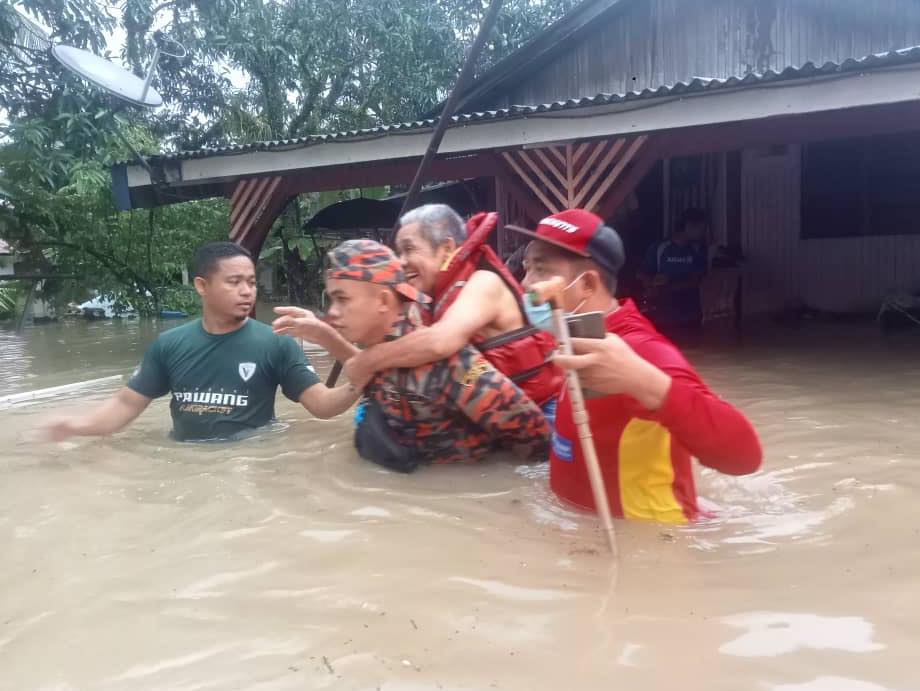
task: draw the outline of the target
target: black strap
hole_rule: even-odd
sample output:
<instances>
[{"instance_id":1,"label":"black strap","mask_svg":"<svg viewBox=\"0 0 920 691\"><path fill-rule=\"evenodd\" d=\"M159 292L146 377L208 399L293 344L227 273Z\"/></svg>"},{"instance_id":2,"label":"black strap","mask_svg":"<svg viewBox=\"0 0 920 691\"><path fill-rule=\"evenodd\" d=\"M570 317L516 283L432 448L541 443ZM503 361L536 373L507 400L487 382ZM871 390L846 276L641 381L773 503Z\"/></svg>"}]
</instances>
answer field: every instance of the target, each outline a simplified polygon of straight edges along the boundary
<instances>
[{"instance_id":1,"label":"black strap","mask_svg":"<svg viewBox=\"0 0 920 691\"><path fill-rule=\"evenodd\" d=\"M536 375L546 366L549 361L548 360L538 366L515 374L509 378L516 384L517 384L530 378Z\"/></svg>"},{"instance_id":2,"label":"black strap","mask_svg":"<svg viewBox=\"0 0 920 691\"><path fill-rule=\"evenodd\" d=\"M534 326L527 325L490 338L476 345L477 349L482 352L519 340L539 332Z\"/></svg>"}]
</instances>

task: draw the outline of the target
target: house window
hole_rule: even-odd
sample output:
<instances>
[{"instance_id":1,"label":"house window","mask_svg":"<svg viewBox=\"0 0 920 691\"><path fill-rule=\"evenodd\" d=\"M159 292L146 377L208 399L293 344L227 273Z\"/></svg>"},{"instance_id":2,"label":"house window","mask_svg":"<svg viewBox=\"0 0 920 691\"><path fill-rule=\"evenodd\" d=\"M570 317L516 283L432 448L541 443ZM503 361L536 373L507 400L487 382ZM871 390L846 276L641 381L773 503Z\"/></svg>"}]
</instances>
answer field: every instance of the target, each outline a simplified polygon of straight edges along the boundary
<instances>
[{"instance_id":1,"label":"house window","mask_svg":"<svg viewBox=\"0 0 920 691\"><path fill-rule=\"evenodd\" d=\"M920 133L911 133L813 143L803 147L802 174L802 217L801 236L806 239L913 234L920 234Z\"/></svg>"}]
</instances>

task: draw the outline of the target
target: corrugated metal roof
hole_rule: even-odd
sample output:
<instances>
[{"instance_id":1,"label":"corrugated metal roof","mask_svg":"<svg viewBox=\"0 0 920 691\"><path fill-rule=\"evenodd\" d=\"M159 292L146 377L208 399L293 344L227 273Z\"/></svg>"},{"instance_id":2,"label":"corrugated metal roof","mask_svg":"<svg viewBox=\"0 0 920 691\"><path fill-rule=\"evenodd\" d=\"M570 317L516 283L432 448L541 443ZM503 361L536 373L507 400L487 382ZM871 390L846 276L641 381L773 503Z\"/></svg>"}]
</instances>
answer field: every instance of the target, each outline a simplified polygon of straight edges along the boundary
<instances>
[{"instance_id":1,"label":"corrugated metal roof","mask_svg":"<svg viewBox=\"0 0 920 691\"><path fill-rule=\"evenodd\" d=\"M798 67L788 67L780 72L771 71L721 79L698 78L657 88L621 94L604 94L537 105L520 105L498 110L460 114L451 118L454 125L519 118L535 115L607 105L624 104L640 101L711 93L727 89L753 87L774 83L860 72L920 62L920 45L886 53L870 55L859 59L851 58L840 63L828 62L819 66L810 62ZM152 157L152 161L186 160L216 156L241 154L250 152L294 149L322 143L382 137L390 134L429 129L436 123L435 118L323 135L312 135L296 138L217 147Z\"/></svg>"},{"instance_id":2,"label":"corrugated metal roof","mask_svg":"<svg viewBox=\"0 0 920 691\"><path fill-rule=\"evenodd\" d=\"M583 36L597 29L615 12L625 10L634 0L585 0L571 9L552 24L539 32L517 49L477 77L463 92L454 111L460 111L481 100L483 96L509 83L517 83L526 74L531 74L542 66L550 62L569 49L572 44L583 40ZM438 117L442 113L445 102L441 103L422 117Z\"/></svg>"}]
</instances>

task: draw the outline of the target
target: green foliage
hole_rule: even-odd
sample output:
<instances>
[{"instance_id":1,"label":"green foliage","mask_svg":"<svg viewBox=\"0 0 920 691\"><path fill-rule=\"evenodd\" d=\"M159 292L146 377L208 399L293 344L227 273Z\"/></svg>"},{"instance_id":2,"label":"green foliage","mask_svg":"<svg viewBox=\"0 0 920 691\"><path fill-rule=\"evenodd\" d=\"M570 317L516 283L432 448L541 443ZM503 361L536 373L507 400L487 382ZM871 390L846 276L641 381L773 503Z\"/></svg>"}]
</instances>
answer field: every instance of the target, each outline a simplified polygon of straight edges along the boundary
<instances>
[{"instance_id":1,"label":"green foliage","mask_svg":"<svg viewBox=\"0 0 920 691\"><path fill-rule=\"evenodd\" d=\"M0 319L6 319L12 317L17 303L18 293L15 287L8 285L4 285L0 284Z\"/></svg>"},{"instance_id":2,"label":"green foliage","mask_svg":"<svg viewBox=\"0 0 920 691\"><path fill-rule=\"evenodd\" d=\"M101 130L88 133L75 115L44 122L37 119L21 120L5 129L9 143L0 148L0 188L4 189L0 217L0 235L26 256L32 272L71 274L81 277L80 284L128 300L142 309L154 309L160 301L163 290L181 283L181 274L196 246L202 242L224 237L229 204L223 199L121 213L116 212L111 202L109 164L128 155L125 146L111 134ZM119 125L125 137L143 151L155 146L148 132L136 126ZM87 138L95 139L91 144L82 141Z\"/></svg>"},{"instance_id":3,"label":"green foliage","mask_svg":"<svg viewBox=\"0 0 920 691\"><path fill-rule=\"evenodd\" d=\"M177 285L164 288L160 295L160 309L183 311L191 315L196 314L200 312L200 299L196 291L190 286Z\"/></svg>"},{"instance_id":4,"label":"green foliage","mask_svg":"<svg viewBox=\"0 0 920 691\"><path fill-rule=\"evenodd\" d=\"M472 43L488 4L487 0L202 0L124 0L123 19L127 34L126 59L139 72L147 63L153 48L146 35L168 15L170 36L187 46L190 56L183 61L167 59L161 64L158 88L173 107L157 116L155 130L183 149L245 141L345 130L413 119L429 111L445 98L457 75L467 47ZM483 70L512 51L576 4L578 0L506 0L479 67ZM231 87L231 75L245 83L239 88Z\"/></svg>"},{"instance_id":5,"label":"green foliage","mask_svg":"<svg viewBox=\"0 0 920 691\"><path fill-rule=\"evenodd\" d=\"M177 204L150 211L116 212L111 201L110 165L134 157L116 133L145 153L336 131L416 118L445 99L488 4L482 0L122 0L117 14L102 0L22 0L17 7L49 29L48 33L9 4L0 4L0 236L14 245L33 270L77 275L76 283L52 282L62 300L90 287L150 311L162 307L189 310L198 304L195 294L182 287L180 277L196 245L226 236L228 209L226 200ZM169 106L152 113L129 110L113 116L113 100L62 69L48 54L51 39L102 53L113 30L123 30L127 40L121 58L139 74L146 68L154 49L149 34L158 27L189 49L186 60L161 59L156 84ZM302 301L319 290L319 269L325 248L300 236L300 222L326 205L355 192L302 195L278 225L278 235L267 243L265 257L284 266L292 297ZM481 69L502 58L573 5L576 0L506 0L498 25L482 60ZM386 189L363 192L382 197Z\"/></svg>"}]
</instances>

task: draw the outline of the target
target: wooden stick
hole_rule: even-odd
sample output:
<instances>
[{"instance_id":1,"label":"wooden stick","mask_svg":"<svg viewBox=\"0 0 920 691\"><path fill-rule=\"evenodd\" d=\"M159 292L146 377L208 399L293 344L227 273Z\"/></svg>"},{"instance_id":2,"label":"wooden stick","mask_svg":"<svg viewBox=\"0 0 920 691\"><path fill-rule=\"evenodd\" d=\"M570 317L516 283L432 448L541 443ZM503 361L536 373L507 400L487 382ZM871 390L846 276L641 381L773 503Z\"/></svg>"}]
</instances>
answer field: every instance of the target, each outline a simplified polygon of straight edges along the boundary
<instances>
[{"instance_id":1,"label":"wooden stick","mask_svg":"<svg viewBox=\"0 0 920 691\"><path fill-rule=\"evenodd\" d=\"M576 370L566 370L566 382L572 402L573 418L575 422L588 473L596 508L601 518L610 551L615 558L618 553L615 531L605 486L591 431L589 418L586 408L578 374ZM551 279L534 284L530 291L534 304L541 304L547 302L551 303L557 341L564 355L573 355L570 335L560 300L561 293L565 288L565 280L557 276Z\"/></svg>"},{"instance_id":2,"label":"wooden stick","mask_svg":"<svg viewBox=\"0 0 920 691\"><path fill-rule=\"evenodd\" d=\"M596 508L600 517L611 554L616 558L618 553L615 531L608 499L599 461L594 443L579 377L576 370L567 370L565 374L570 397L572 402L572 411L587 469ZM555 297L551 301L558 341L564 354L573 355L570 336L563 311Z\"/></svg>"},{"instance_id":3,"label":"wooden stick","mask_svg":"<svg viewBox=\"0 0 920 691\"><path fill-rule=\"evenodd\" d=\"M449 95L440 117L435 125L431 140L407 192L401 209L393 229L393 238L399 227L399 218L409 210L417 197L426 173L435 157L448 125L456 110L458 101L473 73L483 47L497 20L502 0L491 0L476 37L463 65L453 89ZM327 378L326 386L331 387L335 385L342 369L342 363L336 361Z\"/></svg>"}]
</instances>

